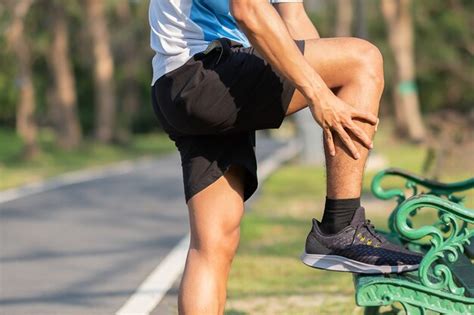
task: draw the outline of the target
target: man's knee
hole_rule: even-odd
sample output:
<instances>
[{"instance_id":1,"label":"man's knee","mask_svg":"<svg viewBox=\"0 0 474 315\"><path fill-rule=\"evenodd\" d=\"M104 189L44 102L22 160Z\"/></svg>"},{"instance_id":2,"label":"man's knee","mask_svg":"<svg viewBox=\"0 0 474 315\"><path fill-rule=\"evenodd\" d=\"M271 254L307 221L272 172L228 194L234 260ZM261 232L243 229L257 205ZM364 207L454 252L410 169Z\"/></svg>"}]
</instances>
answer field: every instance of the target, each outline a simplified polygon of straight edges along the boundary
<instances>
[{"instance_id":1,"label":"man's knee","mask_svg":"<svg viewBox=\"0 0 474 315\"><path fill-rule=\"evenodd\" d=\"M371 83L377 86L378 88L383 89L384 85L384 76L383 61L383 57L380 51L376 46L369 42L358 38L357 48L356 50L357 54L356 58L361 66L359 75L368 83Z\"/></svg>"},{"instance_id":2,"label":"man's knee","mask_svg":"<svg viewBox=\"0 0 474 315\"><path fill-rule=\"evenodd\" d=\"M225 174L214 183L198 194L192 197L188 203L190 218L191 241L190 248L193 254L198 254L206 259L214 260L218 259L229 260L233 258L239 242L240 232L240 222L244 211L243 196L243 181L244 171L242 167L232 166Z\"/></svg>"},{"instance_id":3,"label":"man's knee","mask_svg":"<svg viewBox=\"0 0 474 315\"><path fill-rule=\"evenodd\" d=\"M191 250L194 251L203 257L217 263L229 263L233 260L239 244L240 236L240 226L232 229L217 227L212 227L213 231L211 232L205 237L198 238L191 236Z\"/></svg>"}]
</instances>

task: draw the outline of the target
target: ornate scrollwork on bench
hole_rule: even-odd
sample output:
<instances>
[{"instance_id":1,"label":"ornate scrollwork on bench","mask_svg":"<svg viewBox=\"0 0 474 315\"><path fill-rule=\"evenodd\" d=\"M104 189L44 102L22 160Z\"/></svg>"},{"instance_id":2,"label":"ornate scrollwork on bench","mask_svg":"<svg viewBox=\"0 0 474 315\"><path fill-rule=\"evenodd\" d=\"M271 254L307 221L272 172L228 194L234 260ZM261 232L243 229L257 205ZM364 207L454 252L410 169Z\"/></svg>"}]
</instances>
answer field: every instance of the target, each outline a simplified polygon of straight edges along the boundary
<instances>
[{"instance_id":1,"label":"ornate scrollwork on bench","mask_svg":"<svg viewBox=\"0 0 474 315\"><path fill-rule=\"evenodd\" d=\"M451 270L446 263L454 263L463 252L465 244L469 244L469 239L474 236L474 228L468 224L474 224L474 210L465 208L461 205L433 195L418 195L410 198L400 204L395 212L395 227L402 237L407 239L411 242L415 242L428 236L430 239L431 247L423 259L418 272L420 280L423 285L435 289L442 290L447 289L453 294L460 295L464 295L464 288L457 286L455 282ZM426 209L434 209L438 211L440 219L447 229L442 229L436 226L422 226L415 229L410 222L411 214L415 211L422 211Z\"/></svg>"},{"instance_id":2,"label":"ornate scrollwork on bench","mask_svg":"<svg viewBox=\"0 0 474 315\"><path fill-rule=\"evenodd\" d=\"M454 194L474 188L474 177L464 181L449 183L444 183L424 178L412 173L396 168L389 168L376 174L372 182L371 189L374 195L379 199L386 200L396 198L398 205L397 207L408 198L419 194L439 196L455 203L462 204L464 197ZM397 177L406 179L405 190L398 188L387 189L382 188L381 182L388 177ZM389 220L389 227L391 234L395 233L394 222L395 211L391 213ZM439 214L440 220L433 225L440 228L447 233L445 225ZM418 209L412 209L411 216L415 215ZM411 221L407 220L408 224L411 225Z\"/></svg>"},{"instance_id":3,"label":"ornate scrollwork on bench","mask_svg":"<svg viewBox=\"0 0 474 315\"><path fill-rule=\"evenodd\" d=\"M396 199L397 204L389 219L389 226L392 233L388 237L394 241L404 240L411 249L421 250L424 254L419 270L402 274L380 275L354 275L357 305L366 306L365 315L379 314L381 306L400 302L408 315L420 315L429 310L443 314L474 314L474 295L472 255L468 255L465 245L474 239L474 209L468 209L463 204L463 197L456 194L474 187L474 177L461 182L447 184L425 179L411 173L392 168L378 173L372 183L372 190L375 196L383 200ZM398 177L406 180L405 188L383 189L380 182L387 177ZM424 215L429 211L435 212L436 218ZM432 225L426 223L426 218L431 218L435 221ZM424 222L424 226L419 226L417 217Z\"/></svg>"}]
</instances>

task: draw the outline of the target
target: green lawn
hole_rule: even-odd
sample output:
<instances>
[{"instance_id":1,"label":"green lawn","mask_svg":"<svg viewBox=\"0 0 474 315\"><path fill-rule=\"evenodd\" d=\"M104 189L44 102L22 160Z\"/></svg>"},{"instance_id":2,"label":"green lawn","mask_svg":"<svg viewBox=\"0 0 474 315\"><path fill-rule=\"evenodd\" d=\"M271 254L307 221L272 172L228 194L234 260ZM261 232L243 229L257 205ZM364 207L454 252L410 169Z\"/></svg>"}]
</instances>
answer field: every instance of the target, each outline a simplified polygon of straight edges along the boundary
<instances>
[{"instance_id":1,"label":"green lawn","mask_svg":"<svg viewBox=\"0 0 474 315\"><path fill-rule=\"evenodd\" d=\"M232 266L228 289L227 315L262 314L363 314L363 310L355 305L352 275L346 273L326 272L307 267L298 260L304 246L304 241L310 228L310 220L313 216L319 219L322 215L321 209L325 195L325 180L323 167L302 166L295 163L291 163L276 171L264 184L259 197L245 215L242 224L240 248ZM420 173L425 150L417 146L399 142L389 137L389 128L379 131L375 144L377 151L387 157L390 165L403 168ZM387 216L390 210L390 203L380 208L373 209L368 205L368 212L371 219L378 227L385 227ZM450 173L444 180L458 180L467 177L466 173ZM364 183L364 191L368 194L370 182L375 173L367 173ZM402 182L386 181L388 186L399 186ZM469 196L471 208L474 195L470 191Z\"/></svg>"},{"instance_id":2,"label":"green lawn","mask_svg":"<svg viewBox=\"0 0 474 315\"><path fill-rule=\"evenodd\" d=\"M134 136L129 144L125 146L113 145L105 145L86 140L78 150L68 152L55 148L53 134L47 130L42 130L39 137L42 153L32 161L23 161L21 158L22 143L14 131L6 129L0 129L0 190L28 183L69 171L90 167L98 166L122 160L155 155L171 151L174 147L173 143L170 141L166 135L158 133Z\"/></svg>"}]
</instances>

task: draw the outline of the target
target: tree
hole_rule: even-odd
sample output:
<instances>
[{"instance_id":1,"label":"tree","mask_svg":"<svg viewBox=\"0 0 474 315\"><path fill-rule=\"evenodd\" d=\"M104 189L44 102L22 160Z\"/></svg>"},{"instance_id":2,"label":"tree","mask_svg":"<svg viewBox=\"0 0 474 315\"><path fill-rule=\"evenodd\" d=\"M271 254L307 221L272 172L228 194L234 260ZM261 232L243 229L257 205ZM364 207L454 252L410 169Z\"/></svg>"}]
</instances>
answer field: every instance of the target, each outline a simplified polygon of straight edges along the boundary
<instances>
[{"instance_id":1,"label":"tree","mask_svg":"<svg viewBox=\"0 0 474 315\"><path fill-rule=\"evenodd\" d=\"M7 31L7 40L17 59L19 71L18 78L20 93L19 99L17 104L16 123L16 128L17 132L24 142L24 148L23 155L25 159L30 159L39 153L39 147L37 141L37 125L35 119L35 112L36 106L35 91L32 79L31 58L31 53L28 41L24 32L26 16L34 0L18 0L11 3L13 19Z\"/></svg>"},{"instance_id":2,"label":"tree","mask_svg":"<svg viewBox=\"0 0 474 315\"><path fill-rule=\"evenodd\" d=\"M140 94L138 81L137 79L141 64L142 59L143 51L137 49L141 44L138 39L141 29L137 32L136 22L134 23L135 18L132 14L132 10L129 1L120 1L116 6L117 20L122 29L118 32L119 37L118 42L118 49L121 53L121 62L123 74L123 78L121 82L120 92L121 106L117 138L122 142L128 142L130 138L133 118L136 113L139 106L139 102Z\"/></svg>"},{"instance_id":3,"label":"tree","mask_svg":"<svg viewBox=\"0 0 474 315\"><path fill-rule=\"evenodd\" d=\"M381 3L381 8L388 31L389 44L394 55L396 72L395 89L393 92L394 97L396 125L397 133L414 141L422 141L425 137L425 128L421 116L417 88L416 90L415 75L414 44L413 42L414 34L411 12L411 0L383 0Z\"/></svg>"},{"instance_id":4,"label":"tree","mask_svg":"<svg viewBox=\"0 0 474 315\"><path fill-rule=\"evenodd\" d=\"M116 100L114 80L114 66L113 57L110 44L110 38L104 11L104 1L90 0L85 1L88 20L88 28L92 41L94 61L94 74L96 113L95 126L95 137L101 142L107 143L113 140L115 127L116 111Z\"/></svg>"},{"instance_id":5,"label":"tree","mask_svg":"<svg viewBox=\"0 0 474 315\"><path fill-rule=\"evenodd\" d=\"M64 149L71 149L75 148L80 144L82 137L82 133L81 128L77 114L77 96L75 84L75 80L69 56L69 34L66 13L63 6L59 4L53 4L49 7L51 14L51 30L53 34L53 38L50 49L47 55L48 62L54 79L53 104L56 114L53 121L57 131L57 136L58 146Z\"/></svg>"},{"instance_id":6,"label":"tree","mask_svg":"<svg viewBox=\"0 0 474 315\"><path fill-rule=\"evenodd\" d=\"M433 112L449 108L466 113L470 111L474 103L474 63L472 62L474 55L472 16L474 9L474 2L470 0L454 0L450 1L440 0L432 0L428 2L414 1L414 20L416 32L417 80L422 111Z\"/></svg>"},{"instance_id":7,"label":"tree","mask_svg":"<svg viewBox=\"0 0 474 315\"><path fill-rule=\"evenodd\" d=\"M335 32L335 36L340 37L347 37L353 35L351 30L352 26L353 14L353 0L336 0L336 19Z\"/></svg>"}]
</instances>

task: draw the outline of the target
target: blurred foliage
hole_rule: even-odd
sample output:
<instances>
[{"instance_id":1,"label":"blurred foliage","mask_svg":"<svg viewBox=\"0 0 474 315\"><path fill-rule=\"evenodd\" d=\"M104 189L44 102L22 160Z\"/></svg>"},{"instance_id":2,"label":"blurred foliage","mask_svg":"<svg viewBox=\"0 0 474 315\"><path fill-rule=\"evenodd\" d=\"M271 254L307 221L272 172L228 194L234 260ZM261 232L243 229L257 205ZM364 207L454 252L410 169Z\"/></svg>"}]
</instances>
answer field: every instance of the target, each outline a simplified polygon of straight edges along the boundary
<instances>
[{"instance_id":1,"label":"blurred foliage","mask_svg":"<svg viewBox=\"0 0 474 315\"><path fill-rule=\"evenodd\" d=\"M413 11L415 30L416 79L419 92L421 106L424 113L434 112L443 109L453 109L457 111L466 112L473 109L474 105L474 55L474 0L434 0L428 1L414 0ZM391 50L388 45L387 34L380 9L380 0L366 0L366 14L369 40L373 42L378 46L385 58L385 73L386 85L383 100L390 104L393 90L394 72L394 63ZM312 19L320 31L322 37L334 36L335 2L325 2L321 10L312 14ZM357 22L354 17L353 31ZM382 110L388 108L383 106Z\"/></svg>"},{"instance_id":2,"label":"blurred foliage","mask_svg":"<svg viewBox=\"0 0 474 315\"><path fill-rule=\"evenodd\" d=\"M11 126L14 124L17 93L15 75L16 70L10 54L7 50L7 41L4 35L10 21L10 17L7 13L6 8L0 3L0 124L7 124Z\"/></svg>"},{"instance_id":3,"label":"blurred foliage","mask_svg":"<svg viewBox=\"0 0 474 315\"><path fill-rule=\"evenodd\" d=\"M423 109L432 111L444 108L451 108L465 111L473 108L474 104L474 47L474 1L466 0L447 1L443 0L431 0L430 2L420 1L415 1L414 13L416 24L417 77Z\"/></svg>"},{"instance_id":4,"label":"blurred foliage","mask_svg":"<svg viewBox=\"0 0 474 315\"><path fill-rule=\"evenodd\" d=\"M49 124L48 117L48 107L51 103L48 95L51 91L51 77L46 60L52 38L49 27L52 4L62 5L66 11L70 35L70 55L76 80L78 103L78 111L81 123L86 134L90 134L94 126L94 105L93 64L92 48L86 26L87 21L84 3L78 0L64 1L36 0L28 14L26 22L26 31L33 57L34 81L38 106L36 115L40 125L44 126ZM123 64L123 47L129 44L129 39L133 38L135 45L136 56L138 60L136 64L135 79L138 84L140 92L140 105L132 123L133 131L144 132L159 128L158 122L153 113L150 103L151 61L153 53L149 45L148 1L140 0L128 0L131 14L131 23L123 24L118 19L116 10L118 5L126 0L107 0L107 12L108 26L110 30L115 64L115 82L117 86L118 112L121 107L121 93L126 82L124 74L126 70ZM4 34L11 21L11 14L8 10L6 4L0 3L0 125L13 128L15 124L15 113L18 96L17 67L15 59L8 47Z\"/></svg>"}]
</instances>

